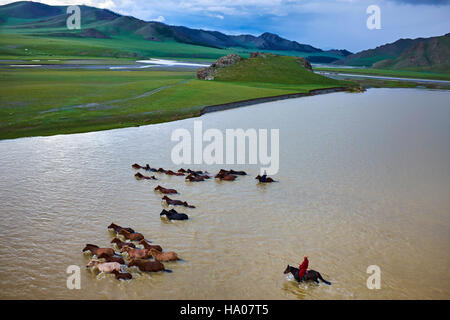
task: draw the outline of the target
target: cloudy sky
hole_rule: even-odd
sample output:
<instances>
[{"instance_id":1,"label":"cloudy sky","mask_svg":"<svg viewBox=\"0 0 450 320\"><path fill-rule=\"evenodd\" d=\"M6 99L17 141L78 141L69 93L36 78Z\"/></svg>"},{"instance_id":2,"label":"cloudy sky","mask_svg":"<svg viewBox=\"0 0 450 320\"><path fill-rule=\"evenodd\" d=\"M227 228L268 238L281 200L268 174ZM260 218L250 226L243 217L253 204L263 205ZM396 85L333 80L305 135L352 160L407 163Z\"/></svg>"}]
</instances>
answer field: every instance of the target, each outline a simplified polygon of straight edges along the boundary
<instances>
[{"instance_id":1,"label":"cloudy sky","mask_svg":"<svg viewBox=\"0 0 450 320\"><path fill-rule=\"evenodd\" d=\"M264 32L272 32L289 39L324 49L336 48L349 50L354 52L374 47L403 38L411 38L435 36L450 32L450 0L155 0L42 0L38 2L55 5L82 4L109 9L118 13L133 16L147 21L156 20L171 25L178 25L219 31L229 34L249 34L258 35ZM369 5L377 5L381 12L381 29L368 30L366 23L369 16L365 11ZM15 1L0 0L0 4L10 3Z\"/></svg>"}]
</instances>

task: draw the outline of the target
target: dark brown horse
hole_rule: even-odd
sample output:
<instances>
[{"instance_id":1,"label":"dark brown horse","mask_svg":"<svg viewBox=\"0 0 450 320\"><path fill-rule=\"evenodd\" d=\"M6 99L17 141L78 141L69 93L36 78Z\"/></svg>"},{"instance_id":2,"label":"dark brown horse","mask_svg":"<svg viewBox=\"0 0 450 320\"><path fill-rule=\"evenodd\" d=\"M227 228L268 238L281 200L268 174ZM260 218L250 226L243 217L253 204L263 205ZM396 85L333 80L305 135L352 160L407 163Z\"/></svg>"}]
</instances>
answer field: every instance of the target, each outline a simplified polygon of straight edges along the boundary
<instances>
[{"instance_id":1,"label":"dark brown horse","mask_svg":"<svg viewBox=\"0 0 450 320\"><path fill-rule=\"evenodd\" d=\"M123 229L118 232L119 235L123 235L126 239L133 241L139 241L143 239L144 239L144 236L142 234L138 233L133 233L126 231L128 230Z\"/></svg>"},{"instance_id":2,"label":"dark brown horse","mask_svg":"<svg viewBox=\"0 0 450 320\"><path fill-rule=\"evenodd\" d=\"M189 181L192 182L198 182L205 181L205 178L202 176L191 174L190 174L184 179Z\"/></svg>"},{"instance_id":3,"label":"dark brown horse","mask_svg":"<svg viewBox=\"0 0 450 320\"><path fill-rule=\"evenodd\" d=\"M113 274L114 274L117 280L128 280L132 279L132 275L129 273L120 272L116 270L114 270L110 272Z\"/></svg>"},{"instance_id":4,"label":"dark brown horse","mask_svg":"<svg viewBox=\"0 0 450 320\"><path fill-rule=\"evenodd\" d=\"M320 273L314 270L308 270L302 280L299 278L298 273L299 269L288 265L284 272L282 273L286 274L291 273L294 277L296 281L300 283L300 282L304 281L311 280L317 283L319 283L319 279L320 280L329 285L331 285L331 282L327 281L328 280L323 279Z\"/></svg>"},{"instance_id":5,"label":"dark brown horse","mask_svg":"<svg viewBox=\"0 0 450 320\"><path fill-rule=\"evenodd\" d=\"M168 211L164 209L161 211L160 216L166 215L166 217L170 220L185 220L189 219L187 214L183 213L178 213L176 210L172 209Z\"/></svg>"},{"instance_id":6,"label":"dark brown horse","mask_svg":"<svg viewBox=\"0 0 450 320\"><path fill-rule=\"evenodd\" d=\"M152 261L141 259L131 259L128 265L130 267L135 266L139 268L139 270L146 272L152 272L165 271L165 269L164 264L158 261Z\"/></svg>"},{"instance_id":7,"label":"dark brown horse","mask_svg":"<svg viewBox=\"0 0 450 320\"><path fill-rule=\"evenodd\" d=\"M178 193L177 190L173 189L167 189L159 185L153 189L156 191L159 191L164 194L174 194Z\"/></svg>"},{"instance_id":8,"label":"dark brown horse","mask_svg":"<svg viewBox=\"0 0 450 320\"><path fill-rule=\"evenodd\" d=\"M148 171L157 172L157 169L153 168L150 167L149 164L145 164L147 165L145 167L141 167L145 170Z\"/></svg>"},{"instance_id":9,"label":"dark brown horse","mask_svg":"<svg viewBox=\"0 0 450 320\"><path fill-rule=\"evenodd\" d=\"M195 171L190 169L185 170L181 168L181 169L178 170L178 172L189 173L189 174L198 175L207 175L208 173L207 171L203 171L199 170Z\"/></svg>"},{"instance_id":10,"label":"dark brown horse","mask_svg":"<svg viewBox=\"0 0 450 320\"><path fill-rule=\"evenodd\" d=\"M147 176L143 175L139 172L135 174L135 178L139 180L144 180L142 179L151 180L156 180L158 179L154 176Z\"/></svg>"},{"instance_id":11,"label":"dark brown horse","mask_svg":"<svg viewBox=\"0 0 450 320\"><path fill-rule=\"evenodd\" d=\"M225 174L242 175L246 175L248 174L244 171L236 171L232 169L231 170L227 170L221 169L219 172L219 174Z\"/></svg>"},{"instance_id":12,"label":"dark brown horse","mask_svg":"<svg viewBox=\"0 0 450 320\"><path fill-rule=\"evenodd\" d=\"M113 256L115 253L113 249L111 248L99 248L98 246L91 244L86 244L85 248L82 251L84 252L89 251L93 254L98 256L103 254L104 255L109 256Z\"/></svg>"},{"instance_id":13,"label":"dark brown horse","mask_svg":"<svg viewBox=\"0 0 450 320\"><path fill-rule=\"evenodd\" d=\"M168 205L177 205L184 206L190 208L195 208L195 206L191 205L190 205L185 201L171 199L167 196L165 196L161 199L164 200L165 200Z\"/></svg>"},{"instance_id":14,"label":"dark brown horse","mask_svg":"<svg viewBox=\"0 0 450 320\"><path fill-rule=\"evenodd\" d=\"M262 178L259 174L256 178L255 176L255 179L259 180L260 183L267 183L278 182L269 177L267 177L265 181L261 181Z\"/></svg>"},{"instance_id":15,"label":"dark brown horse","mask_svg":"<svg viewBox=\"0 0 450 320\"><path fill-rule=\"evenodd\" d=\"M117 234L120 230L124 229L129 232L134 233L135 231L131 228L127 227L125 228L120 226L113 223L111 223L108 227L108 229L114 229L114 230Z\"/></svg>"},{"instance_id":16,"label":"dark brown horse","mask_svg":"<svg viewBox=\"0 0 450 320\"><path fill-rule=\"evenodd\" d=\"M132 168L137 169L138 169L145 168L136 163L135 162L132 166Z\"/></svg>"},{"instance_id":17,"label":"dark brown horse","mask_svg":"<svg viewBox=\"0 0 450 320\"><path fill-rule=\"evenodd\" d=\"M105 262L116 262L120 264L125 264L125 262L123 258L118 256L108 256L103 253L99 255L98 254L98 258L101 258L105 259Z\"/></svg>"}]
</instances>

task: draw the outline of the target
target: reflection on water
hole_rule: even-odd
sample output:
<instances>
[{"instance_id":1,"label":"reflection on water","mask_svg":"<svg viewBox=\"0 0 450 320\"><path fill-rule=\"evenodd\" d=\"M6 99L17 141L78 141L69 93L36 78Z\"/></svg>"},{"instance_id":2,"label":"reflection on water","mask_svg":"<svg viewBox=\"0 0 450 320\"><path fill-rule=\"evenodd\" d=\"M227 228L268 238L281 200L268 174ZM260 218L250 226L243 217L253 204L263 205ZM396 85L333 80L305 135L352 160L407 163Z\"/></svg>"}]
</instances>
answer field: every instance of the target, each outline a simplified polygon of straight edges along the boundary
<instances>
[{"instance_id":1,"label":"reflection on water","mask_svg":"<svg viewBox=\"0 0 450 320\"><path fill-rule=\"evenodd\" d=\"M170 169L179 169L170 162L170 136L173 129L183 127L192 130L194 119L155 125L90 133L0 141L0 232L0 270L1 298L164 299L407 299L450 298L450 252L450 113L448 92L411 89L373 89L361 94L338 93L269 103L205 115L202 119L204 128L280 128L280 170L276 178L280 183L257 186L254 179L260 168L250 165L232 167L251 173L233 182L214 182L186 183L182 177L157 175L161 181L136 181L131 164L135 162ZM184 261L165 263L174 273L140 274L134 271L134 280L120 283L111 275L92 273L84 269L89 259L80 251L87 242L107 247L113 235L105 228L113 221L134 228L165 249L176 251ZM157 184L176 189L182 194L172 198L186 200L198 208L178 210L189 214L192 220L169 222L160 219L161 197L152 190ZM283 272L287 264L297 265L305 254L309 255L311 268L318 271L334 285L298 284L287 279ZM65 268L73 264L82 267L81 290L67 290ZM366 268L373 264L380 266L382 273L382 289L368 291ZM191 166L213 172L224 166Z\"/></svg>"}]
</instances>

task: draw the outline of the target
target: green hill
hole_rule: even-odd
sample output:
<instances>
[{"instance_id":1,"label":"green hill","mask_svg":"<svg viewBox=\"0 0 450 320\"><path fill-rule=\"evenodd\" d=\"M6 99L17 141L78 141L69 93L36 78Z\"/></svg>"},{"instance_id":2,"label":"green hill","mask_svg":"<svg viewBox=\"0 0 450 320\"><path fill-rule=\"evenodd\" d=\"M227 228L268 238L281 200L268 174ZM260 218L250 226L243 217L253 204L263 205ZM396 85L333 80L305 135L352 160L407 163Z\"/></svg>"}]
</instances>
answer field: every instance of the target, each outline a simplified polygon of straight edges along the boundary
<instances>
[{"instance_id":1,"label":"green hill","mask_svg":"<svg viewBox=\"0 0 450 320\"><path fill-rule=\"evenodd\" d=\"M272 83L296 85L310 84L323 85L342 85L342 82L316 74L309 69L310 67L309 63L304 59L291 56L284 56L269 54L259 54L258 56L250 58L244 58L235 64L225 67L216 68L214 80L221 81L246 82Z\"/></svg>"}]
</instances>

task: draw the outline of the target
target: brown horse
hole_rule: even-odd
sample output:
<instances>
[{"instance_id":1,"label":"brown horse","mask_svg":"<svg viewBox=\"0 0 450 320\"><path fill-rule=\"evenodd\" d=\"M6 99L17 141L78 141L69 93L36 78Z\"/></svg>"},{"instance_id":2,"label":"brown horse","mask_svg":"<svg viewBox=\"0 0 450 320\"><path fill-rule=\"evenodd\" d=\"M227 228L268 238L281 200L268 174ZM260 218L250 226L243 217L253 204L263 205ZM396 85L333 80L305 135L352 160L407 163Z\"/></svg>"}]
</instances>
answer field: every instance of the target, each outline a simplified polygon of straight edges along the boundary
<instances>
[{"instance_id":1,"label":"brown horse","mask_svg":"<svg viewBox=\"0 0 450 320\"><path fill-rule=\"evenodd\" d=\"M144 239L145 240L141 240L139 243L144 246L144 248L149 250L152 249L162 252L163 250L161 246L157 245L151 245Z\"/></svg>"},{"instance_id":2,"label":"brown horse","mask_svg":"<svg viewBox=\"0 0 450 320\"><path fill-rule=\"evenodd\" d=\"M266 181L261 181L262 178L259 174L255 179L259 180L260 183L267 183L278 182L269 177L266 178Z\"/></svg>"},{"instance_id":3,"label":"brown horse","mask_svg":"<svg viewBox=\"0 0 450 320\"><path fill-rule=\"evenodd\" d=\"M205 181L205 178L201 176L197 176L192 174L190 174L184 179L189 181L192 182L198 182Z\"/></svg>"},{"instance_id":4,"label":"brown horse","mask_svg":"<svg viewBox=\"0 0 450 320\"><path fill-rule=\"evenodd\" d=\"M129 257L132 259L136 259L134 258L141 259L146 259L151 257L152 255L148 249L138 249L126 247L121 248L121 252L127 252Z\"/></svg>"},{"instance_id":5,"label":"brown horse","mask_svg":"<svg viewBox=\"0 0 450 320\"><path fill-rule=\"evenodd\" d=\"M152 249L150 249L149 252L155 259L157 261L161 261L165 262L168 261L172 261L179 260L179 259L176 253L172 251L166 252L162 252Z\"/></svg>"},{"instance_id":6,"label":"brown horse","mask_svg":"<svg viewBox=\"0 0 450 320\"><path fill-rule=\"evenodd\" d=\"M139 268L139 270L146 272L152 272L165 271L165 269L164 264L158 261L152 261L140 259L131 259L128 265L130 267L135 266Z\"/></svg>"},{"instance_id":7,"label":"brown horse","mask_svg":"<svg viewBox=\"0 0 450 320\"><path fill-rule=\"evenodd\" d=\"M195 206L191 205L189 205L185 200L184 202L180 200L175 200L171 199L167 196L165 196L161 199L164 200L165 200L168 205L177 205L184 206L190 208L195 208Z\"/></svg>"},{"instance_id":8,"label":"brown horse","mask_svg":"<svg viewBox=\"0 0 450 320\"><path fill-rule=\"evenodd\" d=\"M143 179L150 180L159 180L154 176L147 176L143 175L139 172L134 175L137 180L145 180Z\"/></svg>"},{"instance_id":9,"label":"brown horse","mask_svg":"<svg viewBox=\"0 0 450 320\"><path fill-rule=\"evenodd\" d=\"M123 229L118 232L119 235L123 235L126 239L133 241L139 241L143 239L144 239L144 236L142 234L138 233L133 233L126 231L128 230Z\"/></svg>"},{"instance_id":10,"label":"brown horse","mask_svg":"<svg viewBox=\"0 0 450 320\"><path fill-rule=\"evenodd\" d=\"M135 162L132 166L133 169L138 169L145 168L143 167L136 163Z\"/></svg>"},{"instance_id":11,"label":"brown horse","mask_svg":"<svg viewBox=\"0 0 450 320\"><path fill-rule=\"evenodd\" d=\"M122 249L122 247L127 246L133 248L135 248L135 245L131 242L123 242L119 239L118 238L114 238L111 242L111 243L115 243L119 249Z\"/></svg>"},{"instance_id":12,"label":"brown horse","mask_svg":"<svg viewBox=\"0 0 450 320\"><path fill-rule=\"evenodd\" d=\"M184 176L185 174L181 172L174 172L171 170L167 170L165 173L168 175L180 176Z\"/></svg>"},{"instance_id":13,"label":"brown horse","mask_svg":"<svg viewBox=\"0 0 450 320\"><path fill-rule=\"evenodd\" d=\"M177 190L173 189L167 189L159 185L153 189L156 191L159 191L164 194L174 194L178 193Z\"/></svg>"},{"instance_id":14,"label":"brown horse","mask_svg":"<svg viewBox=\"0 0 450 320\"><path fill-rule=\"evenodd\" d=\"M117 280L128 280L132 279L132 277L131 273L120 272L116 270L114 270L110 272L113 274L114 274Z\"/></svg>"},{"instance_id":15,"label":"brown horse","mask_svg":"<svg viewBox=\"0 0 450 320\"><path fill-rule=\"evenodd\" d=\"M132 233L136 232L131 228L127 227L127 228L122 227L113 223L111 223L108 227L108 229L114 229L114 230L117 234L120 230L124 229L129 232Z\"/></svg>"},{"instance_id":16,"label":"brown horse","mask_svg":"<svg viewBox=\"0 0 450 320\"><path fill-rule=\"evenodd\" d=\"M113 249L111 248L99 248L98 246L91 244L86 244L85 248L82 251L84 252L89 251L93 254L98 256L103 254L107 256L113 256L115 253Z\"/></svg>"}]
</instances>

